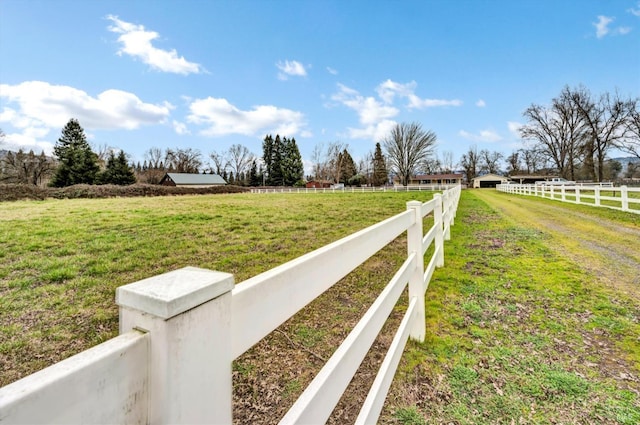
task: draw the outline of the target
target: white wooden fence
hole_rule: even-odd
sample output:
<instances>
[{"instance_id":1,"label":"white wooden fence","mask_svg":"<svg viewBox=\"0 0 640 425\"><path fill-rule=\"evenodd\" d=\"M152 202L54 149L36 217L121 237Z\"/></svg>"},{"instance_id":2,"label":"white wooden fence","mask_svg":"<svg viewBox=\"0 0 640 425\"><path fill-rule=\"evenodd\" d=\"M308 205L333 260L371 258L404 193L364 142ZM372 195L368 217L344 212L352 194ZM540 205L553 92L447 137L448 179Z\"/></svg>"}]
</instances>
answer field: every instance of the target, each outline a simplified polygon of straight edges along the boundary
<instances>
[{"instance_id":1,"label":"white wooden fence","mask_svg":"<svg viewBox=\"0 0 640 425\"><path fill-rule=\"evenodd\" d=\"M361 193L384 192L400 192L423 191L442 191L454 188L458 185L452 184L435 184L431 185L386 186L372 187L357 187L353 186L337 188L309 188L277 187L263 188L259 187L251 188L251 193Z\"/></svg>"},{"instance_id":2,"label":"white wooden fence","mask_svg":"<svg viewBox=\"0 0 640 425\"><path fill-rule=\"evenodd\" d=\"M535 196L566 202L599 207L605 207L640 214L640 188L636 188L624 186L618 187L605 187L598 185L589 186L585 185L560 186L527 184L502 184L497 186L497 190L512 194Z\"/></svg>"},{"instance_id":3,"label":"white wooden fence","mask_svg":"<svg viewBox=\"0 0 640 425\"><path fill-rule=\"evenodd\" d=\"M120 287L115 294L120 310L120 336L0 389L0 423L138 423L161 424L232 423L232 361L406 230L408 251L406 260L364 315L282 420L281 424L325 422L330 415L407 285L409 305L357 419L356 423L376 423L407 339L425 340L424 295L435 268L444 265L444 240L450 237L461 189L458 185L425 203L414 201L408 203L406 211L268 271L235 285L231 274L190 267L170 272ZM424 234L422 225L427 214L433 216L433 224ZM425 267L425 253L433 243L435 250Z\"/></svg>"}]
</instances>

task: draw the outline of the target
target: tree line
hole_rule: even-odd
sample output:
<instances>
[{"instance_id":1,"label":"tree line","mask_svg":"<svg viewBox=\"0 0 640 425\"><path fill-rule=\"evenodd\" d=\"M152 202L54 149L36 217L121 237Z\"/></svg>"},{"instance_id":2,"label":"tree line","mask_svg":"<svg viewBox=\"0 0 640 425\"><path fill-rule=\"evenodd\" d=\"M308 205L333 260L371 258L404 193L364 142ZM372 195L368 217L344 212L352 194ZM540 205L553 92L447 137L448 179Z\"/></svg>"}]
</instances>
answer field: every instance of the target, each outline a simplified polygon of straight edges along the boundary
<instances>
[{"instance_id":1,"label":"tree line","mask_svg":"<svg viewBox=\"0 0 640 425\"><path fill-rule=\"evenodd\" d=\"M605 180L607 158L614 148L640 158L640 99L624 98L617 92L611 94L607 92L594 96L584 85L573 89L566 85L559 95L553 98L550 105L533 104L526 109L523 115L528 121L520 130L521 137L531 143L529 155L550 163L560 176L572 180L580 179L600 181Z\"/></svg>"},{"instance_id":2,"label":"tree line","mask_svg":"<svg viewBox=\"0 0 640 425\"><path fill-rule=\"evenodd\" d=\"M63 127L61 136L54 147L55 158L51 158L45 155L43 150L40 155L36 155L32 150L26 153L21 149L17 152L8 151L0 161L0 182L11 183L40 185L48 181L50 186L63 187L78 184L107 184L126 185L135 183L136 179L123 150L116 153L113 149L100 156L93 151L87 140L83 129L77 120L72 119Z\"/></svg>"}]
</instances>

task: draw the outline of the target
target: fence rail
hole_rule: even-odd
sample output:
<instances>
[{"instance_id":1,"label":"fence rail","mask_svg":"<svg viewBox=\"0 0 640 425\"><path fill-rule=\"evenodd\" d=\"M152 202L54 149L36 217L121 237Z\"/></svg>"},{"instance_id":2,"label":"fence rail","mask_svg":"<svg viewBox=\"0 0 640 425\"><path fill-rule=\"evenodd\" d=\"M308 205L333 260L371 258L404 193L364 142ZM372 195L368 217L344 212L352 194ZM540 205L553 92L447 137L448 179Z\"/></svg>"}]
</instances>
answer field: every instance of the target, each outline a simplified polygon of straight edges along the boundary
<instances>
[{"instance_id":1,"label":"fence rail","mask_svg":"<svg viewBox=\"0 0 640 425\"><path fill-rule=\"evenodd\" d=\"M444 266L444 241L450 237L450 228L453 224L462 187L456 185L424 203L411 201L404 212L235 285L232 274L189 267L177 270L120 287L116 290L116 301L120 308L120 336L0 389L0 423L232 423L232 361L401 234L407 231L407 258L374 302L281 421L282 424L326 422L403 292L408 285L408 307L355 423L371 423L377 420L406 342L410 338L423 342L425 335L424 296L435 267ZM434 248L425 268L424 255L432 244ZM424 222L433 223L425 233Z\"/></svg>"},{"instance_id":2,"label":"fence rail","mask_svg":"<svg viewBox=\"0 0 640 425\"><path fill-rule=\"evenodd\" d=\"M287 187L255 188L251 188L251 193L337 193L362 193L385 192L401 192L424 191L439 191L448 190L456 187L456 184L435 184L431 185L386 186L374 187L357 187L353 186L338 188L303 188Z\"/></svg>"},{"instance_id":3,"label":"fence rail","mask_svg":"<svg viewBox=\"0 0 640 425\"><path fill-rule=\"evenodd\" d=\"M603 207L640 214L640 188L636 188L624 186L616 187L609 187L597 185L590 186L584 185L561 186L526 184L503 184L497 186L497 190L507 193L514 194L540 197L565 202L598 207Z\"/></svg>"}]
</instances>

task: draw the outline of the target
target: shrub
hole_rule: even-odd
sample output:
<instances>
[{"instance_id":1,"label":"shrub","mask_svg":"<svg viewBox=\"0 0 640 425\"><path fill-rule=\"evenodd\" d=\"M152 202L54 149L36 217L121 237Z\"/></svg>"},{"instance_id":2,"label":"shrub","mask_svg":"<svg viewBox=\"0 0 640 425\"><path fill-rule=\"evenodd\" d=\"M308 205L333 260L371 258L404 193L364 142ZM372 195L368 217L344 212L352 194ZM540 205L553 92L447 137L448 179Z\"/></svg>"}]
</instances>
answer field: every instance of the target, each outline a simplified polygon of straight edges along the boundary
<instances>
[{"instance_id":1,"label":"shrub","mask_svg":"<svg viewBox=\"0 0 640 425\"><path fill-rule=\"evenodd\" d=\"M196 194L214 194L237 193L249 191L249 189L236 186L214 186L202 188L175 187L144 184L135 184L126 186L112 185L93 185L81 184L58 188L19 184L0 184L0 201L33 200L43 200L49 198L63 199L86 198L135 197L154 196L162 196Z\"/></svg>"}]
</instances>

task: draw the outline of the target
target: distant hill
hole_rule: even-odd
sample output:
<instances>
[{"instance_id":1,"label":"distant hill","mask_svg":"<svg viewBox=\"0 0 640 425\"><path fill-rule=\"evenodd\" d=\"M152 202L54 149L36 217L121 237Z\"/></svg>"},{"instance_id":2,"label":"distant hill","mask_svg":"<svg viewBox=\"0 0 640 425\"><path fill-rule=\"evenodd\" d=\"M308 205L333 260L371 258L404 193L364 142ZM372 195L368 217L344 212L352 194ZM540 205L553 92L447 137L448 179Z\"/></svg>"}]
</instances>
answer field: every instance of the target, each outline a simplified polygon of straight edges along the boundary
<instances>
[{"instance_id":1,"label":"distant hill","mask_svg":"<svg viewBox=\"0 0 640 425\"><path fill-rule=\"evenodd\" d=\"M622 166L621 172L620 172L619 176L623 176L625 172L628 168L628 164L640 164L640 159L635 157L624 157L612 158L612 160L619 162Z\"/></svg>"},{"instance_id":2,"label":"distant hill","mask_svg":"<svg viewBox=\"0 0 640 425\"><path fill-rule=\"evenodd\" d=\"M635 163L640 163L640 159L635 157L630 156L628 157L624 157L612 158L612 160L622 163L623 169L626 168L628 163L632 163L637 164Z\"/></svg>"}]
</instances>

